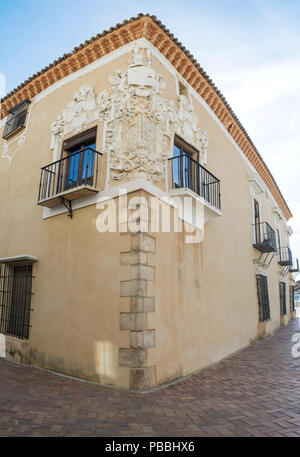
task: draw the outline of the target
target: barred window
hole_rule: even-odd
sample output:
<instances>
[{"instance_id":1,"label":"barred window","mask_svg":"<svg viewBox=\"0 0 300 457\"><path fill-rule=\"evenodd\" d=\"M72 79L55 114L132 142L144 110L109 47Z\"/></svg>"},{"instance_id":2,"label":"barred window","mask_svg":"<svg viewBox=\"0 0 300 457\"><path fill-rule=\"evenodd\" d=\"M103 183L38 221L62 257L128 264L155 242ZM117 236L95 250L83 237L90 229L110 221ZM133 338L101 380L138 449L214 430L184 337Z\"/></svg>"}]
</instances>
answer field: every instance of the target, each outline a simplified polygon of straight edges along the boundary
<instances>
[{"instance_id":1,"label":"barred window","mask_svg":"<svg viewBox=\"0 0 300 457\"><path fill-rule=\"evenodd\" d=\"M5 127L4 129L3 138L6 139L11 135L15 133L25 127L26 123L27 111L28 107L31 102L29 100L25 100L12 108L7 112L9 112Z\"/></svg>"},{"instance_id":2,"label":"barred window","mask_svg":"<svg viewBox=\"0 0 300 457\"><path fill-rule=\"evenodd\" d=\"M263 275L258 275L256 276L257 284L258 303L259 307L259 319L261 322L266 321L270 319L270 308L269 303L268 288L267 277Z\"/></svg>"},{"instance_id":3,"label":"barred window","mask_svg":"<svg viewBox=\"0 0 300 457\"><path fill-rule=\"evenodd\" d=\"M0 333L22 339L28 339L29 337L31 303L32 287L32 265L21 265L2 262L0 265Z\"/></svg>"},{"instance_id":4,"label":"barred window","mask_svg":"<svg viewBox=\"0 0 300 457\"><path fill-rule=\"evenodd\" d=\"M294 286L290 286L289 291L290 289L290 311L293 312L295 311L295 303L294 294L295 290Z\"/></svg>"},{"instance_id":5,"label":"barred window","mask_svg":"<svg viewBox=\"0 0 300 457\"><path fill-rule=\"evenodd\" d=\"M286 315L286 285L284 282L280 282L279 285L280 304L280 311L281 315Z\"/></svg>"}]
</instances>

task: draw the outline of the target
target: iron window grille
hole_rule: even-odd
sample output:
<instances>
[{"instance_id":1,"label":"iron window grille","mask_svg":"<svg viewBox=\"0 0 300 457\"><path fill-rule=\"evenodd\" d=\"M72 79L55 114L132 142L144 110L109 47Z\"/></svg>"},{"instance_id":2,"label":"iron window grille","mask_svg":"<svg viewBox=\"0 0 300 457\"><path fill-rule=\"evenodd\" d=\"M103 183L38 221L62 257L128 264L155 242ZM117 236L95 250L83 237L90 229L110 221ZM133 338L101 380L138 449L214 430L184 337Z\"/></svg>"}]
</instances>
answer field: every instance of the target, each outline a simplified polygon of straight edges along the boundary
<instances>
[{"instance_id":1,"label":"iron window grille","mask_svg":"<svg viewBox=\"0 0 300 457\"><path fill-rule=\"evenodd\" d=\"M33 277L32 272L32 265L25 265L21 266L8 263L0 263L0 333L22 339L28 339L29 337L31 301L32 291L32 281Z\"/></svg>"},{"instance_id":2,"label":"iron window grille","mask_svg":"<svg viewBox=\"0 0 300 457\"><path fill-rule=\"evenodd\" d=\"M290 311L293 312L295 311L295 300L294 296L295 290L294 286L290 286Z\"/></svg>"},{"instance_id":3,"label":"iron window grille","mask_svg":"<svg viewBox=\"0 0 300 457\"><path fill-rule=\"evenodd\" d=\"M263 275L256 275L257 285L258 302L259 308L259 318L260 322L264 322L265 321L270 320L270 310L269 301L268 288L267 277Z\"/></svg>"},{"instance_id":4,"label":"iron window grille","mask_svg":"<svg viewBox=\"0 0 300 457\"><path fill-rule=\"evenodd\" d=\"M29 100L25 100L12 108L7 112L9 112L7 120L5 126L3 134L3 139L7 139L11 135L24 128L26 124L26 120L28 107L31 102Z\"/></svg>"},{"instance_id":5,"label":"iron window grille","mask_svg":"<svg viewBox=\"0 0 300 457\"><path fill-rule=\"evenodd\" d=\"M280 282L279 285L280 304L280 311L281 315L286 315L286 285L284 282Z\"/></svg>"}]
</instances>

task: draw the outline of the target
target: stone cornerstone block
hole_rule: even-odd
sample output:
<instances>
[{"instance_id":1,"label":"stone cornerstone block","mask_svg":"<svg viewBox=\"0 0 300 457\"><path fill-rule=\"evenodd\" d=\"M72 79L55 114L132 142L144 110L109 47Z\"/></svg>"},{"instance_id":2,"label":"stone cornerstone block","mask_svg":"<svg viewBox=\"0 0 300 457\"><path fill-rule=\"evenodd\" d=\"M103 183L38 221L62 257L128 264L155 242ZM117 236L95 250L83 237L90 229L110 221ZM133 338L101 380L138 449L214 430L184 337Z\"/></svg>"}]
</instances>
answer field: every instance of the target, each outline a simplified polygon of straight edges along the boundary
<instances>
[{"instance_id":1,"label":"stone cornerstone block","mask_svg":"<svg viewBox=\"0 0 300 457\"><path fill-rule=\"evenodd\" d=\"M130 307L130 311L133 312L154 312L155 310L155 298L153 297L148 297L134 296L136 297L131 297Z\"/></svg>"},{"instance_id":2,"label":"stone cornerstone block","mask_svg":"<svg viewBox=\"0 0 300 457\"><path fill-rule=\"evenodd\" d=\"M152 237L143 233L138 233L131 236L131 249L134 250L140 250L148 252L155 252L155 239Z\"/></svg>"},{"instance_id":3,"label":"stone cornerstone block","mask_svg":"<svg viewBox=\"0 0 300 457\"><path fill-rule=\"evenodd\" d=\"M143 296L147 295L147 281L145 280L131 280L127 281L121 281L120 286L120 293L121 297L126 297Z\"/></svg>"},{"instance_id":4,"label":"stone cornerstone block","mask_svg":"<svg viewBox=\"0 0 300 457\"><path fill-rule=\"evenodd\" d=\"M135 390L146 390L151 388L155 386L156 384L156 370L154 366L150 367L143 367L135 368L130 370L129 383L129 388Z\"/></svg>"},{"instance_id":5,"label":"stone cornerstone block","mask_svg":"<svg viewBox=\"0 0 300 457\"><path fill-rule=\"evenodd\" d=\"M22 363L30 363L30 341L28 340L20 340L20 339L5 335L5 356L10 359L14 360L15 362Z\"/></svg>"},{"instance_id":6,"label":"stone cornerstone block","mask_svg":"<svg viewBox=\"0 0 300 457\"><path fill-rule=\"evenodd\" d=\"M132 331L130 335L130 345L135 348L142 348L146 349L155 346L155 330L145 330L143 331Z\"/></svg>"},{"instance_id":7,"label":"stone cornerstone block","mask_svg":"<svg viewBox=\"0 0 300 457\"><path fill-rule=\"evenodd\" d=\"M146 329L148 324L147 321L147 313L121 313L120 316L120 329L123 330L133 330L140 331Z\"/></svg>"},{"instance_id":8,"label":"stone cornerstone block","mask_svg":"<svg viewBox=\"0 0 300 457\"><path fill-rule=\"evenodd\" d=\"M143 349L127 348L120 348L119 358L120 358L119 362L120 366L133 367L141 367L146 363L147 357L147 350Z\"/></svg>"},{"instance_id":9,"label":"stone cornerstone block","mask_svg":"<svg viewBox=\"0 0 300 457\"><path fill-rule=\"evenodd\" d=\"M149 266L145 265L132 265L131 270L131 278L134 279L154 280L154 271L155 271L154 267Z\"/></svg>"}]
</instances>

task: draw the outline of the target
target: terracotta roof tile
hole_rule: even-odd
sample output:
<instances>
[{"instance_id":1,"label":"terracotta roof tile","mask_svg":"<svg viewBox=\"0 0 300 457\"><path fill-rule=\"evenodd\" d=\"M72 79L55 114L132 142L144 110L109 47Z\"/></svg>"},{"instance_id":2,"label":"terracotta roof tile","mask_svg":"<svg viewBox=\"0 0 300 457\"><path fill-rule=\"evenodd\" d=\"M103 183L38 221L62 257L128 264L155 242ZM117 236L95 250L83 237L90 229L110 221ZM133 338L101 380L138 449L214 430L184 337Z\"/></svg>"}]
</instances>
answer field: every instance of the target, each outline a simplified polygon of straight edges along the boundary
<instances>
[{"instance_id":1,"label":"terracotta roof tile","mask_svg":"<svg viewBox=\"0 0 300 457\"><path fill-rule=\"evenodd\" d=\"M10 98L17 96L25 98L32 97L47 87L65 76L64 71L62 75L51 75L48 79L47 85L39 89L29 86L33 81L38 78L48 74L50 70L65 60L69 61L73 56L80 55L80 62L74 70L71 64L72 72L83 67L89 63L80 52L89 47L93 43L100 40L125 27L144 18L150 19L180 50L189 60L193 67L197 69L203 80L207 83L202 94L196 89L202 95L207 94L207 90L212 89L214 93L222 103L225 109L225 114L221 108L222 115L220 119L240 147L253 165L252 155L250 150L254 151L260 162L259 173L274 196L285 215L286 219L292 217L291 212L280 191L270 171L258 151L245 129L221 92L215 85L194 57L172 33L154 16L142 13L137 16L124 21L111 28L100 33L74 48L72 52L66 53L60 58L56 60L26 80L0 100L5 106L1 117L5 117L6 102L8 103ZM92 61L111 51L106 51L98 57L93 56ZM26 97L21 92L25 90L30 94ZM132 37L126 41L131 41L136 38L132 32ZM238 134L239 129L244 135ZM209 100L204 100L210 105ZM189 82L187 76L185 79ZM185 77L185 72L182 76Z\"/></svg>"}]
</instances>

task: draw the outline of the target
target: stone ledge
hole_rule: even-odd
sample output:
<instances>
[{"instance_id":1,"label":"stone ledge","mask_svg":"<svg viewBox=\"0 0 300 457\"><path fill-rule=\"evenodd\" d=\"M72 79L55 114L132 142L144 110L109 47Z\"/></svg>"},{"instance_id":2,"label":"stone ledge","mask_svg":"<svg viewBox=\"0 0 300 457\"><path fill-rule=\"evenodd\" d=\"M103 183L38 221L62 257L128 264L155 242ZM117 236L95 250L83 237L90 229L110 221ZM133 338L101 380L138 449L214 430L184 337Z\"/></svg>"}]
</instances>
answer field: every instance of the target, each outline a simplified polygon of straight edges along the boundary
<instances>
[{"instance_id":1,"label":"stone ledge","mask_svg":"<svg viewBox=\"0 0 300 457\"><path fill-rule=\"evenodd\" d=\"M2 338L1 339L1 353L7 358L19 363L30 363L30 340L23 340L10 336L1 334Z\"/></svg>"},{"instance_id":2,"label":"stone ledge","mask_svg":"<svg viewBox=\"0 0 300 457\"><path fill-rule=\"evenodd\" d=\"M121 253L121 265L128 265L143 264L147 264L148 262L148 255L146 252L138 251L130 251L132 252L127 252Z\"/></svg>"}]
</instances>

